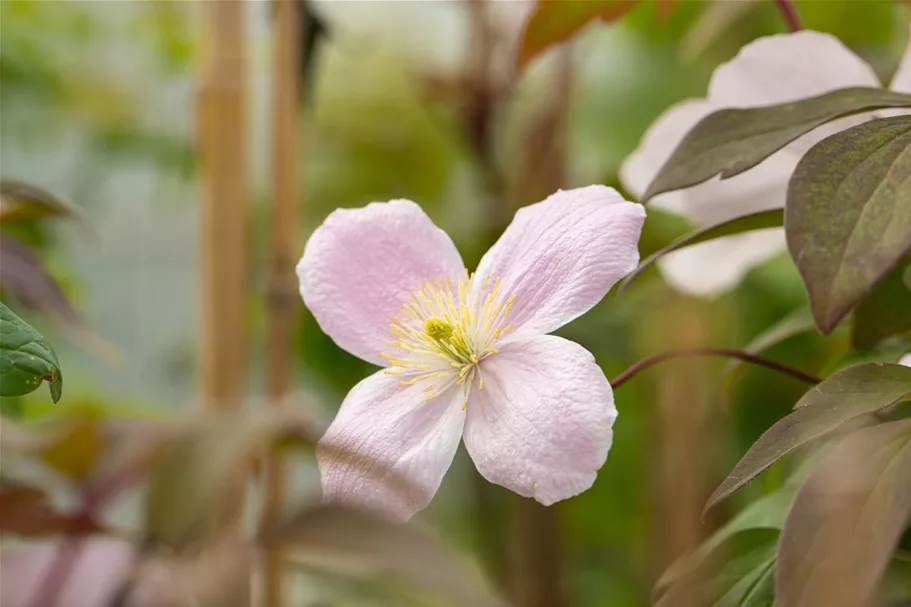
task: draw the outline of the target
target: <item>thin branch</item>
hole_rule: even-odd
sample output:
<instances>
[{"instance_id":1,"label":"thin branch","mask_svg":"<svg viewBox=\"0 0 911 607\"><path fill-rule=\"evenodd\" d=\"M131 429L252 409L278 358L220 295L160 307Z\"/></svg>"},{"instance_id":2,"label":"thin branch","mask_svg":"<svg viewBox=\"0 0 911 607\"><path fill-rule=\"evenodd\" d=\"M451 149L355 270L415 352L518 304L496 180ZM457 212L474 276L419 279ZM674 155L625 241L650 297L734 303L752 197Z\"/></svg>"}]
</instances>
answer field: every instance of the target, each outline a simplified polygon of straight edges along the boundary
<instances>
[{"instance_id":1,"label":"thin branch","mask_svg":"<svg viewBox=\"0 0 911 607\"><path fill-rule=\"evenodd\" d=\"M703 347L668 351L644 358L633 364L610 382L613 388L617 388L642 371L662 362L678 358L706 356L711 356L735 358L745 362L765 367L808 383L817 384L823 381L817 377L785 364L768 358L741 350L716 347Z\"/></svg>"},{"instance_id":2,"label":"thin branch","mask_svg":"<svg viewBox=\"0 0 911 607\"><path fill-rule=\"evenodd\" d=\"M793 0L775 0L776 4L793 33L802 30L803 28L802 22Z\"/></svg>"}]
</instances>

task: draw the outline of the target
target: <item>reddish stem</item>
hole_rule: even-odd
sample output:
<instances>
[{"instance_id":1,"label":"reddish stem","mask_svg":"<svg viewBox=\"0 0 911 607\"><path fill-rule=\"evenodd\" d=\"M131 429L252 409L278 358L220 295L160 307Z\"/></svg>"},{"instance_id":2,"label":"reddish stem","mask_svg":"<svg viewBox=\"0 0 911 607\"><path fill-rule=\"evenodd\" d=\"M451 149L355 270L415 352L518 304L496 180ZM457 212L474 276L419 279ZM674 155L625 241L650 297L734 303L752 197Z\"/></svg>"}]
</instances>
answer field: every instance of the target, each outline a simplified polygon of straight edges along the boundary
<instances>
[{"instance_id":1,"label":"reddish stem","mask_svg":"<svg viewBox=\"0 0 911 607\"><path fill-rule=\"evenodd\" d=\"M792 32L796 32L802 30L803 28L802 22L793 0L775 0L776 4L786 21Z\"/></svg>"},{"instance_id":2,"label":"reddish stem","mask_svg":"<svg viewBox=\"0 0 911 607\"><path fill-rule=\"evenodd\" d=\"M644 358L635 363L611 381L611 386L616 389L641 371L664 361L677 358L704 356L716 356L734 358L771 369L808 383L817 384L821 379L777 361L741 350L725 348L705 347L668 351Z\"/></svg>"}]
</instances>

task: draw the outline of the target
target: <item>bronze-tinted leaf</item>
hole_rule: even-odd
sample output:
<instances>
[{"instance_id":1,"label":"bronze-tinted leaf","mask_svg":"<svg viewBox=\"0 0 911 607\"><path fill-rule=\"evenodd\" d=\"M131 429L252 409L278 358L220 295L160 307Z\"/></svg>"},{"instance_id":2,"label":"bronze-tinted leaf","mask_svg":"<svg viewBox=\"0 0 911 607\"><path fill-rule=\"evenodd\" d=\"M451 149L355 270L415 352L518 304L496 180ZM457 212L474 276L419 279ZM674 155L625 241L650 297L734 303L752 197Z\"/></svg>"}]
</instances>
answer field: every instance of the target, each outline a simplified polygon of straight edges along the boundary
<instances>
[{"instance_id":1,"label":"bronze-tinted leaf","mask_svg":"<svg viewBox=\"0 0 911 607\"><path fill-rule=\"evenodd\" d=\"M821 461L798 492L781 534L776 571L776 604L780 607L855 607L869 603L891 559L894 550L911 517L911 418L860 429L845 437Z\"/></svg>"},{"instance_id":2,"label":"bronze-tinted leaf","mask_svg":"<svg viewBox=\"0 0 911 607\"><path fill-rule=\"evenodd\" d=\"M777 422L757 440L708 500L706 511L746 484L771 465L801 446L832 432L847 422L862 415L872 413L911 398L911 368L900 365L881 363L867 363L846 368L831 376L805 394L795 406L795 411Z\"/></svg>"},{"instance_id":3,"label":"bronze-tinted leaf","mask_svg":"<svg viewBox=\"0 0 911 607\"><path fill-rule=\"evenodd\" d=\"M723 237L761 229L779 227L783 225L784 209L773 209L735 218L694 232L679 238L651 255L646 259L630 274L622 281L617 290L618 295L624 291L631 281L668 253L693 245Z\"/></svg>"},{"instance_id":4,"label":"bronze-tinted leaf","mask_svg":"<svg viewBox=\"0 0 911 607\"><path fill-rule=\"evenodd\" d=\"M0 266L0 285L6 293L12 296L24 306L47 313L65 322L74 323L79 322L79 316L66 296L35 253L19 239L5 232L0 240L0 257L4 261Z\"/></svg>"},{"instance_id":5,"label":"bronze-tinted leaf","mask_svg":"<svg viewBox=\"0 0 911 607\"><path fill-rule=\"evenodd\" d=\"M742 109L727 109L714 112L700 121L684 138L653 180L642 200L647 200L661 193L693 186L720 174L722 179L737 175L755 166L791 142L821 125L840 117L872 109L891 107L911 107L911 95L875 88L858 88L840 89L815 97L773 106Z\"/></svg>"},{"instance_id":6,"label":"bronze-tinted leaf","mask_svg":"<svg viewBox=\"0 0 911 607\"><path fill-rule=\"evenodd\" d=\"M78 216L80 210L72 204L38 186L18 181L6 180L0 182L0 218L4 221L13 221L27 219L34 219L52 216Z\"/></svg>"},{"instance_id":7,"label":"bronze-tinted leaf","mask_svg":"<svg viewBox=\"0 0 911 607\"><path fill-rule=\"evenodd\" d=\"M900 116L868 122L826 138L811 149L800 161L789 183L786 213L786 231L789 250L806 284L817 325L823 333L829 333L837 324L898 262L911 248L911 116Z\"/></svg>"},{"instance_id":8,"label":"bronze-tinted leaf","mask_svg":"<svg viewBox=\"0 0 911 607\"><path fill-rule=\"evenodd\" d=\"M892 336L911 331L911 257L906 257L905 261L900 263L876 285L873 289L860 303L854 311L852 340L855 347L866 350L875 346L882 341Z\"/></svg>"},{"instance_id":9,"label":"bronze-tinted leaf","mask_svg":"<svg viewBox=\"0 0 911 607\"><path fill-rule=\"evenodd\" d=\"M517 58L517 65L521 69L534 57L551 46L564 41L593 21L609 22L618 19L637 4L639 0L603 0L569 1L539 0L525 24L521 37L520 46Z\"/></svg>"}]
</instances>

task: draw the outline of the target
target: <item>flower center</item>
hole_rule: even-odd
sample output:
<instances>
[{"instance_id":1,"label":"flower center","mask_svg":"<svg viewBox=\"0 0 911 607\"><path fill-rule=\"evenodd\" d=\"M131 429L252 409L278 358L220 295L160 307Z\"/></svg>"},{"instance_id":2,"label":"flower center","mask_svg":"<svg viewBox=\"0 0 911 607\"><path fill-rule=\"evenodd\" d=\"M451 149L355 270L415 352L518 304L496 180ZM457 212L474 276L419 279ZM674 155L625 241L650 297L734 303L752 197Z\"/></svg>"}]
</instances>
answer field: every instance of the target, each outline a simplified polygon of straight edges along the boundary
<instances>
[{"instance_id":1,"label":"flower center","mask_svg":"<svg viewBox=\"0 0 911 607\"><path fill-rule=\"evenodd\" d=\"M391 318L390 333L393 338L388 344L397 350L394 354L381 352L380 356L390 363L387 374L401 377L400 383L407 386L426 381L423 391L428 394L426 400L432 400L454 385L463 387L463 409L466 405L472 384L477 377L478 390L484 389L480 363L487 357L497 353L496 343L514 327L506 322L516 296L502 297L500 290L500 279L486 276L482 280L467 271L454 290L449 279L426 280L418 291L410 291L410 299L399 308L400 316Z\"/></svg>"}]
</instances>

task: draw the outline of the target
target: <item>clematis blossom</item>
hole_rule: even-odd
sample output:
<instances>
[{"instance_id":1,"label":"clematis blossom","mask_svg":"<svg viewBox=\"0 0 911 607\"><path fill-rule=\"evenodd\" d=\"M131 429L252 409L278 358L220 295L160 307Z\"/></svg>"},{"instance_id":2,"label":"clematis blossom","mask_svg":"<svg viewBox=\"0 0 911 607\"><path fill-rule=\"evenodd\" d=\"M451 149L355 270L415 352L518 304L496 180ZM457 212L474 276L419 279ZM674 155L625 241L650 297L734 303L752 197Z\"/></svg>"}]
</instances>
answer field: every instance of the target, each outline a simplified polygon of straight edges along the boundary
<instances>
[{"instance_id":1,"label":"clematis blossom","mask_svg":"<svg viewBox=\"0 0 911 607\"><path fill-rule=\"evenodd\" d=\"M772 105L823 94L843 87L882 87L872 68L833 36L812 31L763 37L745 46L733 60L718 67L712 75L707 98L687 100L673 106L660 116L645 134L639 147L621 167L621 181L628 190L637 196L642 195L661 167L688 131L707 115L720 109ZM685 216L698 227L704 227L752 213L784 206L789 179L802 155L814 144L827 136L866 120L868 116L845 118L823 126L792 143L749 171L725 180L717 178L689 188L660 195L650 204ZM700 296L714 296L735 286L749 270L784 250L786 246L783 228L773 228L726 237L692 246L668 255L657 264L666 280L680 291ZM911 48L910 44L890 85L893 90L911 93Z\"/></svg>"},{"instance_id":2,"label":"clematis blossom","mask_svg":"<svg viewBox=\"0 0 911 607\"><path fill-rule=\"evenodd\" d=\"M904 355L897 363L906 366L911 367L911 352L909 352Z\"/></svg>"},{"instance_id":3,"label":"clematis blossom","mask_svg":"<svg viewBox=\"0 0 911 607\"><path fill-rule=\"evenodd\" d=\"M378 509L396 520L406 520L430 503L462 439L479 472L489 481L548 505L589 489L608 454L617 413L609 383L591 354L576 343L547 334L581 315L598 303L616 282L635 268L639 258L637 245L645 215L644 207L624 200L615 190L599 185L555 193L544 201L519 210L502 236L483 257L475 273L469 273L451 239L414 202L399 200L334 211L309 239L297 269L302 297L321 327L342 349L384 368L354 386L316 450L325 500Z\"/></svg>"}]
</instances>

